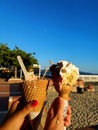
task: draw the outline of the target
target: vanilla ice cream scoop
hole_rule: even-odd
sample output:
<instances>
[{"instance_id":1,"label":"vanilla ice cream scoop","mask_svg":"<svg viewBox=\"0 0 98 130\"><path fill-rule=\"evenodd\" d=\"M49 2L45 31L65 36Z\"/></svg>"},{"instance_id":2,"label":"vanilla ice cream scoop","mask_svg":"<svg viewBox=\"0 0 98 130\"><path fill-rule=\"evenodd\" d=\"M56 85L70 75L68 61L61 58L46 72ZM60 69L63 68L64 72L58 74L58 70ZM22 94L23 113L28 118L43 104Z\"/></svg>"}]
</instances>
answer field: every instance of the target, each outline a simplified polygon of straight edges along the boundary
<instances>
[{"instance_id":1,"label":"vanilla ice cream scoop","mask_svg":"<svg viewBox=\"0 0 98 130\"><path fill-rule=\"evenodd\" d=\"M60 61L58 61L57 64L53 64L50 68L50 70L52 73L52 77L54 84L54 86L58 84L60 83L58 82L61 82L63 86L65 84L66 85L70 85L71 86L75 84L79 76L79 68L78 68L74 65L73 64L68 62L64 60Z\"/></svg>"},{"instance_id":2,"label":"vanilla ice cream scoop","mask_svg":"<svg viewBox=\"0 0 98 130\"><path fill-rule=\"evenodd\" d=\"M65 82L66 84L73 85L75 84L77 79L78 79L79 73L79 68L78 68L74 65L73 64L66 61L60 61L56 64L62 64L62 66L59 73L60 73L60 75L62 78L62 82Z\"/></svg>"}]
</instances>

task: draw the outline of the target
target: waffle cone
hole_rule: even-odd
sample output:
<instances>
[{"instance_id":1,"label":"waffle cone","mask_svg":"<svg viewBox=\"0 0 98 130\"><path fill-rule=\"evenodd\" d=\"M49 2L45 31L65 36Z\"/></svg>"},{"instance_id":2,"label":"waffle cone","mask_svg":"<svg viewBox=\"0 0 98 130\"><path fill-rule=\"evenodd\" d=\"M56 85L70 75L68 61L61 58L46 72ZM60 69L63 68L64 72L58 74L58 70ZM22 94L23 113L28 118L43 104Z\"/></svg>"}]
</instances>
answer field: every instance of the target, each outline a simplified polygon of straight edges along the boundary
<instances>
[{"instance_id":1,"label":"waffle cone","mask_svg":"<svg viewBox=\"0 0 98 130\"><path fill-rule=\"evenodd\" d=\"M72 86L64 84L61 84L60 87L60 92L59 93L60 97L64 98L65 99L69 99L69 95L71 90L72 90Z\"/></svg>"},{"instance_id":2,"label":"waffle cone","mask_svg":"<svg viewBox=\"0 0 98 130\"><path fill-rule=\"evenodd\" d=\"M28 81L28 80L24 82L22 89L24 97L26 102L29 102L33 100L37 100L38 101L38 105L34 110L33 112L40 112L43 106L44 100L45 102L46 94L46 89L48 84L48 80L43 80L39 79L39 80Z\"/></svg>"}]
</instances>

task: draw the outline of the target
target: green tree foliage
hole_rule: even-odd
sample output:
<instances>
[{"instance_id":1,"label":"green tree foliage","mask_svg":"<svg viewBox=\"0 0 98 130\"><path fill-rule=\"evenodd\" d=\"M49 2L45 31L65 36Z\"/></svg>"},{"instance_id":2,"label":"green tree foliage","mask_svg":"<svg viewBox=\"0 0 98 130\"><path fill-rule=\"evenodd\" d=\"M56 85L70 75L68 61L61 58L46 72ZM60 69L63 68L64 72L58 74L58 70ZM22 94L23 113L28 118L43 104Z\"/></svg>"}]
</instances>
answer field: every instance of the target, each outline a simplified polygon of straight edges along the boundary
<instances>
[{"instance_id":1,"label":"green tree foliage","mask_svg":"<svg viewBox=\"0 0 98 130\"><path fill-rule=\"evenodd\" d=\"M7 67L5 66L10 66L10 54L11 52L7 45L7 44L0 43L0 66Z\"/></svg>"},{"instance_id":2,"label":"green tree foliage","mask_svg":"<svg viewBox=\"0 0 98 130\"><path fill-rule=\"evenodd\" d=\"M14 65L15 66L19 68L20 66L17 59L17 55L20 55L21 56L26 67L28 68L28 67L33 65L34 64L38 64L38 60L31 54L35 54L35 52L31 53L27 53L24 51L20 49L18 48L20 47L15 46L15 47L12 51L8 46L8 45L4 43L0 43L0 66L6 67L10 67Z\"/></svg>"}]
</instances>

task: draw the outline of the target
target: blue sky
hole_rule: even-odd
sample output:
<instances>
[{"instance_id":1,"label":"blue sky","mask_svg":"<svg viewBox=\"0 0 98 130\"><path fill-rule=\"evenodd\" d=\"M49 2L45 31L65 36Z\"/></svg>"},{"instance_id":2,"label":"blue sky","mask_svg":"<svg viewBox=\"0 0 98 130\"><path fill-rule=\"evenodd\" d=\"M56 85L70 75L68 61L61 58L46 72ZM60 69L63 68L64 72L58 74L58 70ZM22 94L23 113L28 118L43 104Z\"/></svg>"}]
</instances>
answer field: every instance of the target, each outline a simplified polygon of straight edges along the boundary
<instances>
[{"instance_id":1,"label":"blue sky","mask_svg":"<svg viewBox=\"0 0 98 130\"><path fill-rule=\"evenodd\" d=\"M74 64L79 67L80 70L83 71L89 72L98 73L98 0L0 0L0 42L3 42L8 44L9 48L14 49L15 45L19 47L21 49L27 52L36 52L35 56L38 60L42 67L46 67L51 64L49 64L49 60L51 60L55 63L60 60L66 60L73 63Z\"/></svg>"}]
</instances>

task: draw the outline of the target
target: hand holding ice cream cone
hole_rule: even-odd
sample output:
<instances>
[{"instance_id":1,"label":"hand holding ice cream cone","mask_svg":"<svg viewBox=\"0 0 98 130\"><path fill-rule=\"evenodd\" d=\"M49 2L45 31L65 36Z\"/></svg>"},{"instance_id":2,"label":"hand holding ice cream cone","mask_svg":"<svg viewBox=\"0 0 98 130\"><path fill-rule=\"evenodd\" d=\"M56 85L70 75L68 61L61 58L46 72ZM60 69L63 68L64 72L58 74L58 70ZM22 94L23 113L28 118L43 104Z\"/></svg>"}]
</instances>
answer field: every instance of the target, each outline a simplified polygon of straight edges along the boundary
<instances>
[{"instance_id":1,"label":"hand holding ice cream cone","mask_svg":"<svg viewBox=\"0 0 98 130\"><path fill-rule=\"evenodd\" d=\"M51 73L52 71L52 78L54 86L59 95L64 101L65 102L64 109L64 119L66 116L66 112L68 107L68 103L69 95L72 89L72 87L76 82L77 79L79 75L79 69L74 65L66 61L60 61L56 64L53 64L50 68ZM64 130L67 128L65 126Z\"/></svg>"},{"instance_id":2,"label":"hand holding ice cream cone","mask_svg":"<svg viewBox=\"0 0 98 130\"><path fill-rule=\"evenodd\" d=\"M27 71L21 57L19 56L17 56L17 58L21 67L21 68L23 71L25 78L25 80L22 87L22 90L25 101L27 103L33 100L37 100L38 101L38 105L35 109L35 110L31 112L29 116L30 118L30 120L32 120L40 113L43 106L44 100L45 102L46 93L46 89L48 84L48 80L41 79L37 79L33 72L27 72Z\"/></svg>"}]
</instances>

